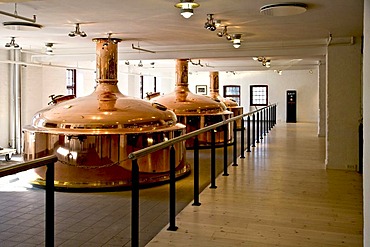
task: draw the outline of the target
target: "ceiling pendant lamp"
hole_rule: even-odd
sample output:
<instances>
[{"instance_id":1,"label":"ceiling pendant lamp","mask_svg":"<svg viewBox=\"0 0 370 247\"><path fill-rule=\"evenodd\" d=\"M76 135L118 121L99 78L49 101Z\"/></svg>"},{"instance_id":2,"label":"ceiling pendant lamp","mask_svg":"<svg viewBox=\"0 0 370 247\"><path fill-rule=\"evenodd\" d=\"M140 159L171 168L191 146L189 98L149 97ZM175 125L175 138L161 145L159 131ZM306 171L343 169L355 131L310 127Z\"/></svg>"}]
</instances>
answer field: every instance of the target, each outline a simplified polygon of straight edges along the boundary
<instances>
[{"instance_id":1,"label":"ceiling pendant lamp","mask_svg":"<svg viewBox=\"0 0 370 247\"><path fill-rule=\"evenodd\" d=\"M194 2L194 0L180 0L180 2L176 4L175 3L175 7L180 8L181 10L181 14L184 18L188 19L189 18L193 15L193 9L198 7L201 5L199 4Z\"/></svg>"},{"instance_id":2,"label":"ceiling pendant lamp","mask_svg":"<svg viewBox=\"0 0 370 247\"><path fill-rule=\"evenodd\" d=\"M234 34L233 37L233 44L234 48L239 48L241 44L241 34Z\"/></svg>"}]
</instances>

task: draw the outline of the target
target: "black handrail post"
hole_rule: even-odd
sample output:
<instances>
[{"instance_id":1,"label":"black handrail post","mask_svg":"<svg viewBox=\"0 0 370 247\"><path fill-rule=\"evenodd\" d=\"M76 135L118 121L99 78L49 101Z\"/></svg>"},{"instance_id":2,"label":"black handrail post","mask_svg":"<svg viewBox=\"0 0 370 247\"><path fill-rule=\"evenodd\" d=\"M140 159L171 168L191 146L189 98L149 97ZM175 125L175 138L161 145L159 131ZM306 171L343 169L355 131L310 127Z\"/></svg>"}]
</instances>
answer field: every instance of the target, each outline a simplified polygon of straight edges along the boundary
<instances>
[{"instance_id":1,"label":"black handrail post","mask_svg":"<svg viewBox=\"0 0 370 247\"><path fill-rule=\"evenodd\" d=\"M211 184L210 188L214 188L213 189L217 188L215 180L216 180L216 166L215 161L216 163L215 156L215 131L217 130L211 130Z\"/></svg>"},{"instance_id":2,"label":"black handrail post","mask_svg":"<svg viewBox=\"0 0 370 247\"><path fill-rule=\"evenodd\" d=\"M266 124L265 122L266 129L266 133L269 133L269 129L270 131L269 126L269 109L267 106L266 111L266 115L265 113L266 117Z\"/></svg>"},{"instance_id":3,"label":"black handrail post","mask_svg":"<svg viewBox=\"0 0 370 247\"><path fill-rule=\"evenodd\" d=\"M250 117L248 114L247 119L247 152L251 152L250 145L251 147L250 140Z\"/></svg>"},{"instance_id":4,"label":"black handrail post","mask_svg":"<svg viewBox=\"0 0 370 247\"><path fill-rule=\"evenodd\" d=\"M257 129L256 133L257 135L256 139L256 143L260 143L259 138L260 140L259 134L260 136L260 129L259 131L260 123L259 117L260 115L258 111L257 114L257 121L256 125Z\"/></svg>"},{"instance_id":5,"label":"black handrail post","mask_svg":"<svg viewBox=\"0 0 370 247\"><path fill-rule=\"evenodd\" d=\"M267 127L267 120L268 122L267 117L267 108L265 108L264 111L264 135L265 137L268 132Z\"/></svg>"},{"instance_id":6,"label":"black handrail post","mask_svg":"<svg viewBox=\"0 0 370 247\"><path fill-rule=\"evenodd\" d=\"M252 133L252 147L255 147L255 140L256 126L255 128L256 124L255 119L255 114L253 114L252 117L252 123L253 127L252 130L253 128Z\"/></svg>"},{"instance_id":7,"label":"black handrail post","mask_svg":"<svg viewBox=\"0 0 370 247\"><path fill-rule=\"evenodd\" d=\"M131 208L131 246L134 247L138 247L139 245L139 169L138 164L136 159L135 159L133 160L132 161L132 177Z\"/></svg>"},{"instance_id":8,"label":"black handrail post","mask_svg":"<svg viewBox=\"0 0 370 247\"><path fill-rule=\"evenodd\" d=\"M272 113L273 109L271 105L269 108L269 129L271 130L273 126L272 123Z\"/></svg>"},{"instance_id":9,"label":"black handrail post","mask_svg":"<svg viewBox=\"0 0 370 247\"><path fill-rule=\"evenodd\" d=\"M260 129L260 139L263 139L264 130L263 126L264 128L263 122L264 118L263 120L264 116L263 109L259 112L261 113L260 116L261 114L260 121L260 126L261 124Z\"/></svg>"},{"instance_id":10,"label":"black handrail post","mask_svg":"<svg viewBox=\"0 0 370 247\"><path fill-rule=\"evenodd\" d=\"M193 146L194 154L194 176L194 201L192 205L195 206L200 206L201 204L199 201L199 143L198 136L196 136L194 140Z\"/></svg>"},{"instance_id":11,"label":"black handrail post","mask_svg":"<svg viewBox=\"0 0 370 247\"><path fill-rule=\"evenodd\" d=\"M241 142L240 140L241 145L240 149L241 151L240 158L244 159L245 158L244 151L245 151L244 148L245 150L244 143L245 134L244 131L245 133L244 126L244 118L241 118Z\"/></svg>"},{"instance_id":12,"label":"black handrail post","mask_svg":"<svg viewBox=\"0 0 370 247\"><path fill-rule=\"evenodd\" d=\"M224 171L223 172L223 176L229 176L228 171L228 154L227 150L228 134L228 124L224 124L226 125L223 125L224 138L223 147L224 151L223 156L224 157L223 164ZM234 142L236 142L236 136L234 136Z\"/></svg>"},{"instance_id":13,"label":"black handrail post","mask_svg":"<svg viewBox=\"0 0 370 247\"><path fill-rule=\"evenodd\" d=\"M169 215L170 219L169 220L169 226L166 230L172 231L176 231L178 228L175 221L176 215L176 175L175 171L176 167L175 153L175 149L174 146L171 146L170 151L170 190L169 207L170 205Z\"/></svg>"},{"instance_id":14,"label":"black handrail post","mask_svg":"<svg viewBox=\"0 0 370 247\"><path fill-rule=\"evenodd\" d=\"M237 124L236 119L233 123L233 133L234 137L233 150L233 162L232 166L238 166L237 161Z\"/></svg>"},{"instance_id":15,"label":"black handrail post","mask_svg":"<svg viewBox=\"0 0 370 247\"><path fill-rule=\"evenodd\" d=\"M48 165L47 163L46 178L46 182L45 203L45 246L48 247L53 247L54 245L54 233L55 235L54 228L54 180L54 163L49 163Z\"/></svg>"}]
</instances>

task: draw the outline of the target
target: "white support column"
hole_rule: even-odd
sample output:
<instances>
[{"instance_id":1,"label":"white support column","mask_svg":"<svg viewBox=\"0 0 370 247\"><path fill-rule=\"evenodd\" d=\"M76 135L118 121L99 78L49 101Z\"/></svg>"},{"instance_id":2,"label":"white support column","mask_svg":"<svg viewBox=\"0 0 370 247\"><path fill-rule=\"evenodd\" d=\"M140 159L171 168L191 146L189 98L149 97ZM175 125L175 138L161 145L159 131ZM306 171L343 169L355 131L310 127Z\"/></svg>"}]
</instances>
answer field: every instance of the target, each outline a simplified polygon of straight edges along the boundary
<instances>
[{"instance_id":1,"label":"white support column","mask_svg":"<svg viewBox=\"0 0 370 247\"><path fill-rule=\"evenodd\" d=\"M370 67L369 69L370 63L370 0L364 0L364 48L363 55L364 53L363 62L363 114L364 130L363 165L363 192L364 212L363 216L364 220L364 229L363 233L364 239L364 247L370 247Z\"/></svg>"},{"instance_id":2,"label":"white support column","mask_svg":"<svg viewBox=\"0 0 370 247\"><path fill-rule=\"evenodd\" d=\"M318 77L319 98L319 110L318 129L318 136L321 137L325 137L326 133L326 65L321 62L320 63L317 70L319 70Z\"/></svg>"},{"instance_id":3,"label":"white support column","mask_svg":"<svg viewBox=\"0 0 370 247\"><path fill-rule=\"evenodd\" d=\"M361 62L362 58L361 51L361 38L355 38L352 45L349 41L345 44L335 44L334 39L332 44L327 47L327 59L326 63L327 81L327 107L326 112L327 116L326 135L326 164L328 169L340 169L357 170L358 166L358 155L359 151L358 138L358 128L361 117L361 89L362 85L361 80Z\"/></svg>"}]
</instances>

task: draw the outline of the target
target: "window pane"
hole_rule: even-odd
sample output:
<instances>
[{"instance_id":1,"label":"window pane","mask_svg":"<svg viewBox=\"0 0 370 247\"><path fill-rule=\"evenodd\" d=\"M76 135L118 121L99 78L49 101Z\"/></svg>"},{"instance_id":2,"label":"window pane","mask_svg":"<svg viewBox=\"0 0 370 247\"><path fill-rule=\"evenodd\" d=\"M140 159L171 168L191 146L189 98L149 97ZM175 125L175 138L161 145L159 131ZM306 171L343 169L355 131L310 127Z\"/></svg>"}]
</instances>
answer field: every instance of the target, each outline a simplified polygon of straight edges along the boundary
<instances>
[{"instance_id":1,"label":"window pane","mask_svg":"<svg viewBox=\"0 0 370 247\"><path fill-rule=\"evenodd\" d=\"M254 86L250 86L250 93L251 103L250 101L251 106L266 105L267 105L268 99L268 90L267 85L252 85Z\"/></svg>"}]
</instances>

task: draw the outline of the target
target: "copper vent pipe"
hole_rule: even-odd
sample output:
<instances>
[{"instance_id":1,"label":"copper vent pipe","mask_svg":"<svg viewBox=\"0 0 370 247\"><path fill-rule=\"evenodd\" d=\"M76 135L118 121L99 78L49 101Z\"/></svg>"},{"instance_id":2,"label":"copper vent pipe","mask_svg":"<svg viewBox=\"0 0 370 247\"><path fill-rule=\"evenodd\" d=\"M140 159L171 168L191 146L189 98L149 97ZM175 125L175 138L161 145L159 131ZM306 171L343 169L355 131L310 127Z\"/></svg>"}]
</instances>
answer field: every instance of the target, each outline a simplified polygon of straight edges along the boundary
<instances>
[{"instance_id":1,"label":"copper vent pipe","mask_svg":"<svg viewBox=\"0 0 370 247\"><path fill-rule=\"evenodd\" d=\"M210 74L210 97L213 98L217 98L217 97L219 94L219 73L216 71L211 71Z\"/></svg>"},{"instance_id":2,"label":"copper vent pipe","mask_svg":"<svg viewBox=\"0 0 370 247\"><path fill-rule=\"evenodd\" d=\"M117 79L117 69L118 59L117 44L122 40L117 38L97 38L92 40L97 43L96 46L96 81L99 83L104 83L117 84L118 80Z\"/></svg>"},{"instance_id":3,"label":"copper vent pipe","mask_svg":"<svg viewBox=\"0 0 370 247\"><path fill-rule=\"evenodd\" d=\"M188 60L186 59L180 59L176 60L176 86L175 90L176 96L176 101L183 102L185 102L189 92L188 83Z\"/></svg>"}]
</instances>

